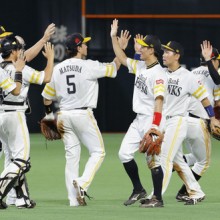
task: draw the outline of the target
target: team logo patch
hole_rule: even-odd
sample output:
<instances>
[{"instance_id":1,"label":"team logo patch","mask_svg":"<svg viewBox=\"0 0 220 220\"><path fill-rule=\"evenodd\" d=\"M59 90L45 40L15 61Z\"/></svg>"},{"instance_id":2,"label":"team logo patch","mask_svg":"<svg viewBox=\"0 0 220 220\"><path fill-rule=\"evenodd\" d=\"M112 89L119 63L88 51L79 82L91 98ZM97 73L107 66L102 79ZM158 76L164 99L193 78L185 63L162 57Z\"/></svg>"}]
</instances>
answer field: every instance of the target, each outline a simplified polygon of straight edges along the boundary
<instances>
[{"instance_id":1,"label":"team logo patch","mask_svg":"<svg viewBox=\"0 0 220 220\"><path fill-rule=\"evenodd\" d=\"M156 84L164 84L164 80L160 79L158 80L156 80Z\"/></svg>"}]
</instances>

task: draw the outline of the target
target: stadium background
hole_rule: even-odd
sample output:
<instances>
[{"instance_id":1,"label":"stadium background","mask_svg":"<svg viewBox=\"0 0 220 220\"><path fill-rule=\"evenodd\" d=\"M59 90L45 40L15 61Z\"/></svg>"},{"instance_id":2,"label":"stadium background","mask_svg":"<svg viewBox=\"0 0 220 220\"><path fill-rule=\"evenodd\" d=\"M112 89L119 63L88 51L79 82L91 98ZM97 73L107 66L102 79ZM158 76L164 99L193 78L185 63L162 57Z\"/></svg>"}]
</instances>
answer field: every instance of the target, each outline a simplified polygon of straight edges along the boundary
<instances>
[{"instance_id":1,"label":"stadium background","mask_svg":"<svg viewBox=\"0 0 220 220\"><path fill-rule=\"evenodd\" d=\"M120 29L125 29L129 30L133 37L138 33L145 34L154 34L159 36L162 43L166 43L170 40L175 40L181 42L185 48L185 56L182 62L187 68L191 69L199 65L200 43L206 39L210 40L216 48L220 48L220 16L219 12L220 6L220 1L212 0L208 1L202 0L127 0L86 0L86 14L106 14L142 15L178 15L174 18L150 18L146 19L136 18L119 18ZM51 41L55 44L56 52L56 62L61 62L64 58L64 42L65 36L73 32L82 32L82 13L81 0L46 0L42 1L34 0L23 0L17 1L14 0L10 1L2 1L1 5L0 24L4 26L7 31L12 31L17 35L21 35L26 41L27 48L34 44L37 40L41 38L47 25L52 22L56 24L57 28L57 32ZM132 100L134 76L127 74L127 69L122 66L116 79L99 79L100 90L97 110L94 111L101 131L106 132L125 132L135 115L132 111ZM112 18L86 18L86 35L92 37L91 43L89 43L88 58L95 59L103 62L110 61L114 58L110 37L109 35ZM39 127L38 122L44 115L41 93L43 86L38 86L32 85L29 94L32 110L32 115L27 115L27 119L30 132L39 132ZM37 69L44 69L46 62L41 54L37 58L28 64ZM133 47L133 41L132 38L126 52L128 56L132 57L134 52ZM177 17L179 15L193 15L185 19ZM201 18L204 14L211 17L212 18Z\"/></svg>"}]
</instances>

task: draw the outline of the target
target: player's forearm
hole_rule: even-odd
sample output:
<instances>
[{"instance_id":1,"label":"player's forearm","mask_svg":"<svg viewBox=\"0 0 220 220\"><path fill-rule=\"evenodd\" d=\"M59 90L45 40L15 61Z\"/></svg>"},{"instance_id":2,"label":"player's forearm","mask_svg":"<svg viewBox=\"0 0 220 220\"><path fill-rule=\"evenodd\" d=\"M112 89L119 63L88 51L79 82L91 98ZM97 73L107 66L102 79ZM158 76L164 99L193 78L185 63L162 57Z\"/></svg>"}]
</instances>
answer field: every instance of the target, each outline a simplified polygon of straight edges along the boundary
<instances>
[{"instance_id":1,"label":"player's forearm","mask_svg":"<svg viewBox=\"0 0 220 220\"><path fill-rule=\"evenodd\" d=\"M114 52L116 56L119 60L120 63L126 66L127 66L127 57L123 50L121 49L116 36L113 36L112 39L112 43Z\"/></svg>"},{"instance_id":2,"label":"player's forearm","mask_svg":"<svg viewBox=\"0 0 220 220\"><path fill-rule=\"evenodd\" d=\"M212 60L210 60L206 62L209 70L210 75L213 81L216 85L219 85L220 83L220 76L218 72L214 67L214 64L213 66Z\"/></svg>"},{"instance_id":3,"label":"player's forearm","mask_svg":"<svg viewBox=\"0 0 220 220\"><path fill-rule=\"evenodd\" d=\"M30 48L24 52L27 62L29 62L35 58L39 53L42 49L44 45L47 42L43 39L45 38L40 39L36 44L35 44Z\"/></svg>"},{"instance_id":4,"label":"player's forearm","mask_svg":"<svg viewBox=\"0 0 220 220\"><path fill-rule=\"evenodd\" d=\"M116 58L118 57L114 58L113 62L117 65L116 66L117 70L120 68L121 64L118 58Z\"/></svg>"},{"instance_id":5,"label":"player's forearm","mask_svg":"<svg viewBox=\"0 0 220 220\"><path fill-rule=\"evenodd\" d=\"M45 76L43 82L46 83L50 82L52 76L54 63L54 59L51 59L51 58L47 60L47 65L45 69L44 68Z\"/></svg>"}]
</instances>

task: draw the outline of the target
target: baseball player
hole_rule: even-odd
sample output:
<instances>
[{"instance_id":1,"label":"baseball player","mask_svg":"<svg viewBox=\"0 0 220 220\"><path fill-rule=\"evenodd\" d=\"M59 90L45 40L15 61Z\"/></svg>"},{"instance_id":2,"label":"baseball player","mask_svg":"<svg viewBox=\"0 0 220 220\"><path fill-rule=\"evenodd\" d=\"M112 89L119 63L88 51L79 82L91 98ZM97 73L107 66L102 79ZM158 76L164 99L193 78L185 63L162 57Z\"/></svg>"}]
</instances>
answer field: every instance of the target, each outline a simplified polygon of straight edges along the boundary
<instances>
[{"instance_id":1,"label":"baseball player","mask_svg":"<svg viewBox=\"0 0 220 220\"><path fill-rule=\"evenodd\" d=\"M42 93L43 94L46 113L46 118L53 118L52 107L52 102L57 100L59 107L58 117L57 121L58 129L61 133L65 148L66 154L66 158L65 177L68 196L70 206L86 206L85 196L92 181L103 161L105 156L105 150L103 140L95 118L93 114L93 108L96 108L98 96L98 78L108 77L112 78L116 77L117 71L120 65L116 58L110 63L101 63L97 61L83 59L87 57L87 47L86 43L92 39L89 37L82 37L80 33L75 33L68 36L66 40L66 44L68 59L55 66L51 82L46 85ZM82 176L79 176L79 163L80 159L81 143L86 147L90 155L83 172Z\"/></svg>"},{"instance_id":2,"label":"baseball player","mask_svg":"<svg viewBox=\"0 0 220 220\"><path fill-rule=\"evenodd\" d=\"M188 111L189 111L189 116L187 120L187 125L186 148L192 153L184 155L189 166L192 166L191 170L197 181L198 181L209 167L210 163L211 149L211 141L209 132L207 126L207 121L209 118L207 114L202 105L196 98L192 97L191 100ZM212 107L219 98L220 85L216 86L211 77L208 69L207 64L203 56L201 54L201 66L193 70L192 72L196 78L199 83L203 84L209 94L208 99L210 100ZM202 54L208 54L208 56L217 72L219 65L220 56L216 48L206 47L206 42L204 41L202 45ZM175 198L179 201L185 201L188 197L188 193L184 184L177 194Z\"/></svg>"},{"instance_id":3,"label":"baseball player","mask_svg":"<svg viewBox=\"0 0 220 220\"><path fill-rule=\"evenodd\" d=\"M201 43L201 48L203 52L203 54L204 60L205 60L209 70L210 75L213 81L216 85L219 85L220 83L220 75L218 71L215 67L212 61L213 60L209 58L213 56L209 55L212 53L212 44L211 46L210 41L205 40L205 42L204 40L202 45Z\"/></svg>"},{"instance_id":4,"label":"baseball player","mask_svg":"<svg viewBox=\"0 0 220 220\"><path fill-rule=\"evenodd\" d=\"M161 150L161 161L164 174L163 185L163 193L166 191L172 174L173 163L175 163L177 168L181 171L181 177L186 185L189 198L185 204L188 205L193 205L202 200L205 195L197 181L195 179L189 167L183 159L182 144L183 140L186 138L187 128L187 122L188 108L191 97L192 96L196 97L203 105L211 121L211 129L215 130L215 125L219 125L219 121L215 119L213 109L208 99L208 94L204 86L198 83L193 74L184 68L180 66L179 60L182 58L184 51L182 45L175 41L171 41L165 45L161 45L164 51L163 60L164 65L167 66L166 72L168 77L168 93L166 98L165 115L166 116L164 141Z\"/></svg>"},{"instance_id":5,"label":"baseball player","mask_svg":"<svg viewBox=\"0 0 220 220\"><path fill-rule=\"evenodd\" d=\"M22 88L19 96L15 96L12 94L3 94L3 100L0 109L2 111L1 116L1 124L4 128L1 132L0 138L5 145L5 150L12 160L7 162L8 163L1 175L0 187L0 191L2 195L1 200L5 197L11 188L14 187L16 191L17 197L15 204L18 208L33 208L36 204L30 199L26 180L25 173L29 171L30 167L30 160L29 156L30 152L30 144L28 128L27 128L25 116L25 112L28 107L26 100L29 87L31 83L37 84L41 84L44 82L49 82L52 74L54 59L54 51L53 47L49 42L44 46L45 52L42 52L47 59L47 65L44 71L39 72L28 66L25 66L23 70ZM11 63L16 61L18 56L18 51L22 46L15 37L11 35L2 40L0 44L2 56L4 60L0 65L5 69L12 79L16 79L15 69Z\"/></svg>"},{"instance_id":6,"label":"baseball player","mask_svg":"<svg viewBox=\"0 0 220 220\"><path fill-rule=\"evenodd\" d=\"M46 29L42 38L35 44L24 52L25 53L26 61L30 61L36 57L43 47L45 43L49 41L50 37L54 34L55 30L55 24L51 23ZM6 200L6 204L9 205L14 205L16 200L16 194L14 189L12 189L7 195ZM10 155L10 154L4 146L0 145L3 149L1 152L0 150L0 155L4 150L5 157L5 167L7 167L11 160ZM6 32L4 28L1 26L0 34L1 32L0 38L1 40L5 38L5 37L14 34L11 32ZM24 40L23 38L19 36L15 36L18 41L24 50L25 44ZM1 63L3 60L1 56L0 55L0 60L2 60ZM31 107L27 108L30 109L30 108ZM1 154L0 156L1 158Z\"/></svg>"},{"instance_id":7,"label":"baseball player","mask_svg":"<svg viewBox=\"0 0 220 220\"><path fill-rule=\"evenodd\" d=\"M128 67L129 71L130 72L135 74L135 82L133 98L133 111L137 113L136 118L130 126L122 142L119 152L119 157L133 185L133 191L130 197L124 203L125 206L130 205L145 197L147 193L141 183L138 171L138 167L134 159L134 154L138 151L140 142L147 131L152 127L159 129L159 127L162 115L161 115L163 103L166 91L166 85L167 79L162 67L160 65L158 61L158 54L161 49L161 43L157 36L147 35L144 40L138 39L136 40L141 46L140 52L142 61L138 61L133 59L128 58L118 44L117 38L118 20L114 19L111 29L111 33L113 48L116 55L122 64ZM149 168L151 171L154 188L154 193L153 197L140 207L163 207L163 202L161 194L163 175L162 169L160 163L160 156L148 156L146 155Z\"/></svg>"},{"instance_id":8,"label":"baseball player","mask_svg":"<svg viewBox=\"0 0 220 220\"><path fill-rule=\"evenodd\" d=\"M0 67L0 86L3 90L5 94L13 94L11 95L17 96L20 94L22 86L22 74L21 74L25 65L24 55L22 51L19 51L19 56L17 60L14 65L15 65L15 76L14 81L12 80L11 79L7 72ZM11 178L10 177L10 173L8 176L4 177L0 176L0 209L4 209L8 207L7 206L3 200L4 196L5 198L5 193L7 193L7 179ZM2 139L2 135L3 131L2 130L6 131L5 127L4 129L3 121L4 113L0 108L0 140ZM6 183L6 186L3 184ZM10 129L9 131L6 132L10 132ZM3 190L1 189L4 188Z\"/></svg>"}]
</instances>

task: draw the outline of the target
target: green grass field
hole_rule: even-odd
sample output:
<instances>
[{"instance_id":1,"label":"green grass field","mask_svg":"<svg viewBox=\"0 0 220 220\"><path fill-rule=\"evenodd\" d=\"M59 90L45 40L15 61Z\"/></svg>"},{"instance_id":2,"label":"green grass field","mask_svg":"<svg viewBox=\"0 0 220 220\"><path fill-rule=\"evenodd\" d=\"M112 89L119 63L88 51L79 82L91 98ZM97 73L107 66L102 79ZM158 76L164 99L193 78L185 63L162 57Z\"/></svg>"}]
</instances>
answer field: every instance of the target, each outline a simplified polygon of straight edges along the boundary
<instances>
[{"instance_id":1,"label":"green grass field","mask_svg":"<svg viewBox=\"0 0 220 220\"><path fill-rule=\"evenodd\" d=\"M206 194L206 199L202 202L194 206L184 206L183 203L176 202L175 196L182 183L176 173L173 173L172 179L164 198L165 208L148 209L140 208L138 203L128 207L122 205L124 200L128 198L132 190L131 184L118 158L118 150L124 134L103 134L107 155L90 188L88 194L94 198L91 200L87 200L88 206L84 207L68 207L67 195L64 180L64 168L65 162L63 145L62 141L47 142L47 150L44 138L39 134L31 134L31 155L32 167L30 172L27 176L28 178L31 197L37 202L37 206L33 209L24 209L20 210L14 207L10 207L5 210L0 210L0 220L12 219L21 220L67 220L71 219L96 220L101 220L109 219L114 220L129 219L168 220L166 219L189 220L194 219L205 220L220 219L220 177L219 173L220 163L220 145L218 141L213 140L212 160L211 166L200 182L203 189ZM149 194L152 187L150 172L146 166L144 156L137 153L136 159L139 166L141 179ZM81 171L88 157L88 153L83 146L81 158ZM0 161L0 167L3 168L3 157Z\"/></svg>"}]
</instances>

